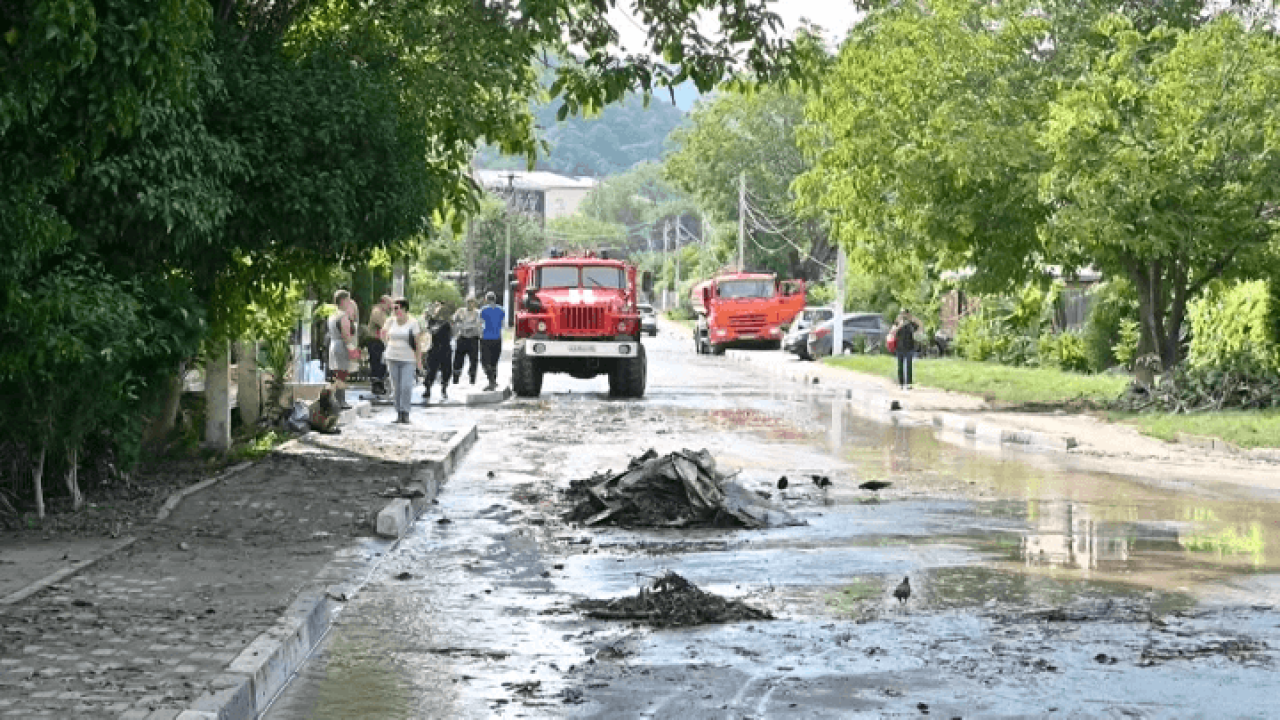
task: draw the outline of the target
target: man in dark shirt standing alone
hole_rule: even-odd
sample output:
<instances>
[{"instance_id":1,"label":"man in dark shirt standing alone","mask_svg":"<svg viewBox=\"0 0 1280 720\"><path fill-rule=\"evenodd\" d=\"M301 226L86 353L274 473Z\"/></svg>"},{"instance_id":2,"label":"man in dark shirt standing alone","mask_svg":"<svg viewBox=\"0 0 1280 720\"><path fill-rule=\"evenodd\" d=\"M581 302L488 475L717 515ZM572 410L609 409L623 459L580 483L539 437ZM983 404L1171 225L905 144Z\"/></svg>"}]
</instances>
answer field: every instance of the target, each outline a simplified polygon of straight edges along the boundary
<instances>
[{"instance_id":1,"label":"man in dark shirt standing alone","mask_svg":"<svg viewBox=\"0 0 1280 720\"><path fill-rule=\"evenodd\" d=\"M496 296L494 292L487 292L486 297L486 302L480 313L483 327L480 343L481 355L481 363L489 382L484 390L493 391L497 389L497 378L498 364L502 347L502 338L501 334L505 318L505 310L496 304Z\"/></svg>"}]
</instances>

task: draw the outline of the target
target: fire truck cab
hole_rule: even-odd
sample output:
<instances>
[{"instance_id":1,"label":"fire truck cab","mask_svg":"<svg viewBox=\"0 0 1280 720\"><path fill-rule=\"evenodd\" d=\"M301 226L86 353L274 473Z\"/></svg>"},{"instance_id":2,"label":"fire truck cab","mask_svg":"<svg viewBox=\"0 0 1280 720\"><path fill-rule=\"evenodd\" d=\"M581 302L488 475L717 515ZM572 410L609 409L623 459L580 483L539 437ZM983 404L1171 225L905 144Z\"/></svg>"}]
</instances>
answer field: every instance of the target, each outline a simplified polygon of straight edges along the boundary
<instances>
[{"instance_id":1,"label":"fire truck cab","mask_svg":"<svg viewBox=\"0 0 1280 720\"><path fill-rule=\"evenodd\" d=\"M698 354L722 354L727 347L760 347L774 349L780 348L784 327L805 307L805 284L803 280L778 281L774 274L725 271L713 278L695 285L691 292L691 304L698 316L694 333L695 349Z\"/></svg>"},{"instance_id":2,"label":"fire truck cab","mask_svg":"<svg viewBox=\"0 0 1280 720\"><path fill-rule=\"evenodd\" d=\"M646 354L641 339L635 267L629 263L591 252L571 255L553 252L550 257L520 262L515 269L515 340L512 356L512 380L514 392L521 397L538 397L544 373L566 373L581 380L607 374L611 396L643 397L647 377Z\"/></svg>"}]
</instances>

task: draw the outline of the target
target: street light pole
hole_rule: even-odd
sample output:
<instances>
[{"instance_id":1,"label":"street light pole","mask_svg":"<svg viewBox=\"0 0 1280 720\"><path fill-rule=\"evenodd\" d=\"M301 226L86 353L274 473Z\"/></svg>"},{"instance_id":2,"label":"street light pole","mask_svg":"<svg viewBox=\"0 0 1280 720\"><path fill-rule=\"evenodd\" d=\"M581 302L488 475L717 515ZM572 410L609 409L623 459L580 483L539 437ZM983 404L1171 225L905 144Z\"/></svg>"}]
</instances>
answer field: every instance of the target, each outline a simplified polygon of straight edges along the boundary
<instances>
[{"instance_id":1,"label":"street light pole","mask_svg":"<svg viewBox=\"0 0 1280 720\"><path fill-rule=\"evenodd\" d=\"M505 224L505 245L504 260L502 272L503 294L503 308L507 315L508 326L512 326L513 320L511 309L510 283L508 277L511 265L510 255L511 251L511 205L514 200L514 173L508 173L508 190L507 215Z\"/></svg>"}]
</instances>

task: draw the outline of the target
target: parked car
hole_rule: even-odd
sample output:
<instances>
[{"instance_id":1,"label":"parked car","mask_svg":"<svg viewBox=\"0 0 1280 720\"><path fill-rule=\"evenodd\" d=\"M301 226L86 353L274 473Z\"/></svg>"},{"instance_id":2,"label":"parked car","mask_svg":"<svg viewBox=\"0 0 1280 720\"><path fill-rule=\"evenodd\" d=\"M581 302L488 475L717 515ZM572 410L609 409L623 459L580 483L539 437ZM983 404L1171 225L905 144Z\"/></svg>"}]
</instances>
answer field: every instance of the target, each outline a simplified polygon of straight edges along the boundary
<instances>
[{"instance_id":1,"label":"parked car","mask_svg":"<svg viewBox=\"0 0 1280 720\"><path fill-rule=\"evenodd\" d=\"M806 307L796 316L784 337L782 343L782 349L786 352L794 354L804 360L812 359L808 352L808 342L809 332L815 324L831 319L834 315L833 309L829 307Z\"/></svg>"},{"instance_id":2,"label":"parked car","mask_svg":"<svg viewBox=\"0 0 1280 720\"><path fill-rule=\"evenodd\" d=\"M865 351L874 351L883 347L888 328L878 312L855 312L845 314L843 318L843 347L845 352L851 352L860 345ZM821 358L832 354L832 335L834 327L834 320L828 320L818 325L810 331L807 343L807 352L814 358ZM863 340L855 340L859 335Z\"/></svg>"},{"instance_id":3,"label":"parked car","mask_svg":"<svg viewBox=\"0 0 1280 720\"><path fill-rule=\"evenodd\" d=\"M656 313L652 305L645 303L640 303L638 308L640 314L641 334L647 333L651 336L656 336L658 330Z\"/></svg>"}]
</instances>

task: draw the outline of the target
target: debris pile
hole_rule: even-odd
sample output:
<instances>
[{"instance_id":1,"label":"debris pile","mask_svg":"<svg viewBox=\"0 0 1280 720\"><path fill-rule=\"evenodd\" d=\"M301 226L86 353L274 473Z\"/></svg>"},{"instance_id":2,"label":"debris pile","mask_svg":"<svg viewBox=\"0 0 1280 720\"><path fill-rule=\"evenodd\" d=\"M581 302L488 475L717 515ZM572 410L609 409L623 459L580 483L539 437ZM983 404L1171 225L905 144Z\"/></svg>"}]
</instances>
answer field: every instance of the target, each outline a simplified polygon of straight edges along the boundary
<instances>
[{"instance_id":1,"label":"debris pile","mask_svg":"<svg viewBox=\"0 0 1280 720\"><path fill-rule=\"evenodd\" d=\"M640 456L633 458L624 472L596 474L589 478L572 481L566 494L575 504L566 517L567 521L590 525L604 524L628 527L730 526L756 528L800 524L788 514L771 506L759 495L746 489L728 476L719 473L709 452L684 450L661 456L651 449Z\"/></svg>"},{"instance_id":2,"label":"debris pile","mask_svg":"<svg viewBox=\"0 0 1280 720\"><path fill-rule=\"evenodd\" d=\"M679 627L750 620L764 620L774 618L768 611L756 608L739 601L730 600L714 594L705 592L675 572L669 572L654 581L650 587L642 588L636 596L607 600L582 600L574 606L590 618L613 620L625 620L641 622L657 627Z\"/></svg>"}]
</instances>

